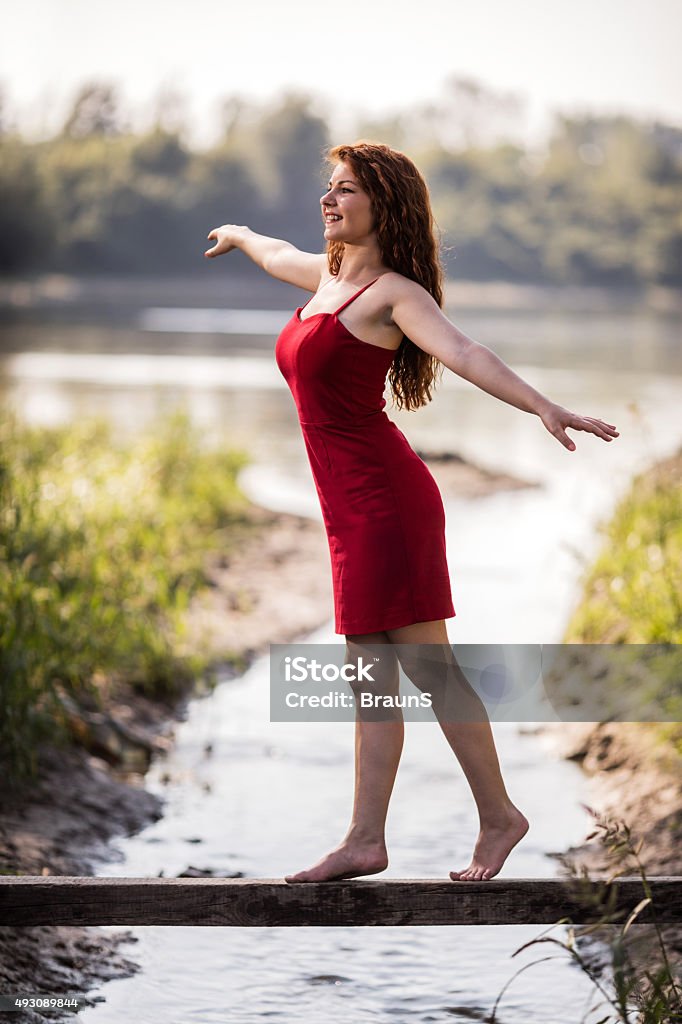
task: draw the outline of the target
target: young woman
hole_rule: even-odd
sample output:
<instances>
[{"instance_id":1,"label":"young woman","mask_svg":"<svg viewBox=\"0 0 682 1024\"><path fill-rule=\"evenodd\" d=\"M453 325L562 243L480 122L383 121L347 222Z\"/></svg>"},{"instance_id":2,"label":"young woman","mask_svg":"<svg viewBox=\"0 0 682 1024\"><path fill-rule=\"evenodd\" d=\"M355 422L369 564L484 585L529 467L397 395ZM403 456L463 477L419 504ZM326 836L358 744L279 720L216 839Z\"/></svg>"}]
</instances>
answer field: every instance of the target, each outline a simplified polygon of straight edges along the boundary
<instances>
[{"instance_id":1,"label":"young woman","mask_svg":"<svg viewBox=\"0 0 682 1024\"><path fill-rule=\"evenodd\" d=\"M436 694L433 709L473 791L481 826L469 866L449 876L460 881L491 879L530 826L505 789L487 715L446 713L446 703L459 693L465 703L467 684L451 651L444 620L455 615L445 552L443 503L431 473L384 411L383 391L387 379L398 408L415 409L427 403L443 365L495 397L531 414L570 452L576 449L565 428L589 432L608 442L618 435L614 425L564 409L535 390L486 347L465 336L442 312L442 269L428 190L422 175L408 156L379 143L362 142L330 148L326 160L333 169L326 193L320 199L326 249L322 255L302 252L288 242L256 234L247 227L229 224L213 229L207 237L216 243L204 254L210 258L239 248L270 275L315 294L294 313L277 340L275 356L294 398L329 540L334 592L336 633L345 635L349 662L371 646L382 644L382 686L397 694L400 665L419 689ZM404 724L400 710L387 722L356 713L355 793L352 820L343 841L311 868L285 877L288 882L312 882L377 873L388 866L384 832L387 810L403 746ZM448 679L428 659L413 656L423 648L413 645L429 645L441 652Z\"/></svg>"}]
</instances>

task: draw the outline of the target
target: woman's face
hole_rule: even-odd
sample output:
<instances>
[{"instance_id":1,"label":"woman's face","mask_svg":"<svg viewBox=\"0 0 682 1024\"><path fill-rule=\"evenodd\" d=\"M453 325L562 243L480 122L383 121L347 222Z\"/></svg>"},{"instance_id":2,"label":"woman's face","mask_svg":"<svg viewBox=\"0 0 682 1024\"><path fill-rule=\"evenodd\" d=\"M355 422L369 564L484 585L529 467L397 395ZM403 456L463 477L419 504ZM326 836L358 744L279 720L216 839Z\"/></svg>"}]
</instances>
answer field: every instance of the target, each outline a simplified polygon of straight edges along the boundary
<instances>
[{"instance_id":1,"label":"woman's face","mask_svg":"<svg viewBox=\"0 0 682 1024\"><path fill-rule=\"evenodd\" d=\"M374 227L370 198L361 186L350 165L340 161L334 168L326 193L320 200L325 227L324 236L326 240L344 242L359 242L371 234Z\"/></svg>"}]
</instances>

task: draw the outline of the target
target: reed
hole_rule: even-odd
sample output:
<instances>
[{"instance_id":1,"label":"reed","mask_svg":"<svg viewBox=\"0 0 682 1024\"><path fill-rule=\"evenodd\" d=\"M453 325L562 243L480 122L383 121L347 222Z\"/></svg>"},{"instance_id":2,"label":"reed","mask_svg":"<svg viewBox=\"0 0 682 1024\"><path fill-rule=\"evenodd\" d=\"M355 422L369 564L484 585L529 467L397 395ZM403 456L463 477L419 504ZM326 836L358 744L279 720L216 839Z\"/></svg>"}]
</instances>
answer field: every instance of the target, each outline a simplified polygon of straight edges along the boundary
<instances>
[{"instance_id":1,"label":"reed","mask_svg":"<svg viewBox=\"0 0 682 1024\"><path fill-rule=\"evenodd\" d=\"M636 839L625 821L586 808L594 819L594 828L585 840L597 839L608 856L610 867L608 882L626 874L636 874L641 878L643 898L627 917L613 909L610 899L589 884L588 874L583 865L579 873L569 864L570 872L577 883L584 882L584 905L599 915L592 925L575 926L569 918L562 918L543 934L518 948L513 957L529 948L544 945L562 951L524 965L506 984L498 996L489 1019L492 1024L499 1020L496 1013L504 995L519 973L549 959L565 956L588 977L593 987L593 997L580 1019L598 1024L671 1024L682 1019L682 982L679 959L674 970L663 927L657 919L657 909L642 858L643 838ZM635 929L638 917L647 906L653 914L653 924L641 924ZM560 926L566 926L566 937L562 939L547 933ZM598 939L597 955L585 949L591 937ZM678 942L680 937L671 931L671 942Z\"/></svg>"}]
</instances>

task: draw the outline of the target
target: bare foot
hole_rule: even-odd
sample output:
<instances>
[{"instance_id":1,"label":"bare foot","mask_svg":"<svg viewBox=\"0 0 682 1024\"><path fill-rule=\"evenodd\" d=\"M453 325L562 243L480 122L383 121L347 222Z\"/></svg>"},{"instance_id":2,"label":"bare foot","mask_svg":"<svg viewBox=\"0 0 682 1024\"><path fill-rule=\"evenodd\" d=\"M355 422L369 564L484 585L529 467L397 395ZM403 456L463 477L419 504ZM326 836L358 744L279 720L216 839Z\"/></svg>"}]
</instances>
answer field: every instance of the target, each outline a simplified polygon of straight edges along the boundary
<instances>
[{"instance_id":1,"label":"bare foot","mask_svg":"<svg viewBox=\"0 0 682 1024\"><path fill-rule=\"evenodd\" d=\"M511 850L529 830L529 824L526 817L514 806L510 811L507 820L495 825L481 828L475 846L471 862L467 868L461 871L450 871L450 878L455 881L484 880L492 878L499 872Z\"/></svg>"},{"instance_id":2,"label":"bare foot","mask_svg":"<svg viewBox=\"0 0 682 1024\"><path fill-rule=\"evenodd\" d=\"M334 879L349 878L375 873L385 870L388 865L388 858L385 845L379 843L368 845L363 845L344 840L339 846L322 858L312 867L284 877L286 882L316 882Z\"/></svg>"}]
</instances>

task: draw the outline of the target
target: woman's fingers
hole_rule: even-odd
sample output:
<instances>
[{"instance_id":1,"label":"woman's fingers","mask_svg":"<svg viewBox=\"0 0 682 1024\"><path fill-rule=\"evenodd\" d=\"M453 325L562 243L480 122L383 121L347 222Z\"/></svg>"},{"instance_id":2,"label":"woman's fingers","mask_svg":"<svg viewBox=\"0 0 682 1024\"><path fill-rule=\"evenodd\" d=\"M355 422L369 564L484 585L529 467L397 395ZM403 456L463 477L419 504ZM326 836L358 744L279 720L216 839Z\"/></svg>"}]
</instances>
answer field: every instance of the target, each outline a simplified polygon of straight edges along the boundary
<instances>
[{"instance_id":1,"label":"woman's fingers","mask_svg":"<svg viewBox=\"0 0 682 1024\"><path fill-rule=\"evenodd\" d=\"M212 229L207 238L211 240L215 239L215 245L211 248L205 251L204 256L213 257L232 251L236 246L230 237L229 230L229 226L223 226L223 227Z\"/></svg>"},{"instance_id":2,"label":"woman's fingers","mask_svg":"<svg viewBox=\"0 0 682 1024\"><path fill-rule=\"evenodd\" d=\"M575 428L591 432L604 439L610 441L615 437L619 436L619 433L614 426L592 417L582 417L576 416L569 425Z\"/></svg>"},{"instance_id":3,"label":"woman's fingers","mask_svg":"<svg viewBox=\"0 0 682 1024\"><path fill-rule=\"evenodd\" d=\"M554 437L569 450L575 450L575 445L566 433L564 429L564 425L573 425L569 417L564 419L557 417L545 422L545 426Z\"/></svg>"},{"instance_id":4,"label":"woman's fingers","mask_svg":"<svg viewBox=\"0 0 682 1024\"><path fill-rule=\"evenodd\" d=\"M221 241L220 238L219 229L217 228L211 231L207 236L208 240L216 240L216 244L211 248L206 251L204 255L209 257L213 257L219 254Z\"/></svg>"},{"instance_id":5,"label":"woman's fingers","mask_svg":"<svg viewBox=\"0 0 682 1024\"><path fill-rule=\"evenodd\" d=\"M545 427L569 450L574 452L576 445L567 434L565 428L570 428L590 432L607 441L611 440L620 435L613 424L609 424L595 417L583 416L573 413L560 406L554 405L544 417Z\"/></svg>"},{"instance_id":6,"label":"woman's fingers","mask_svg":"<svg viewBox=\"0 0 682 1024\"><path fill-rule=\"evenodd\" d=\"M586 416L581 418L582 419L594 424L606 431L613 436L618 436L619 432L616 430L615 425L609 424L597 418Z\"/></svg>"}]
</instances>

